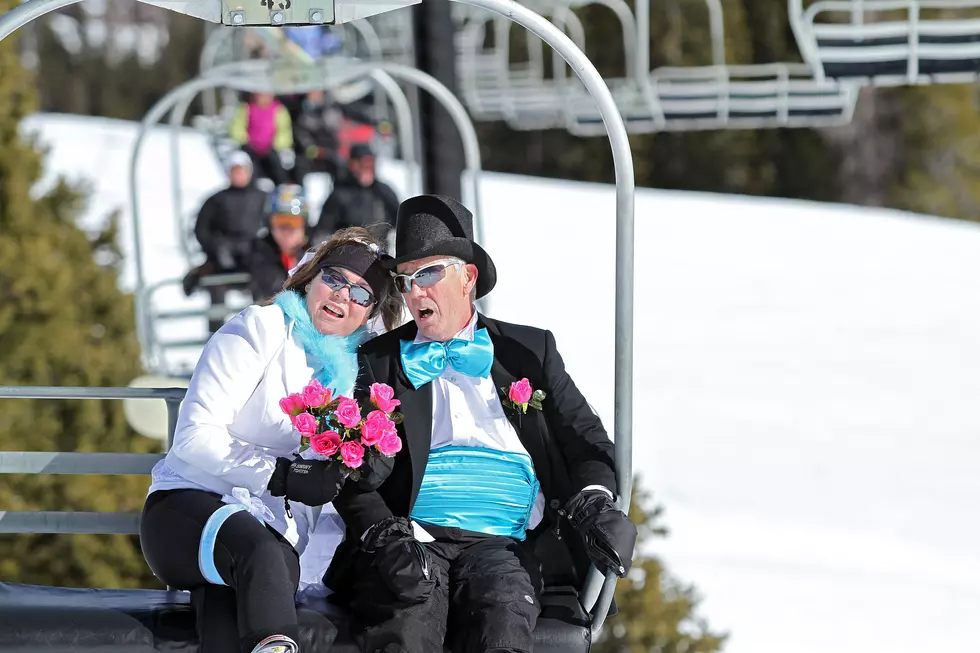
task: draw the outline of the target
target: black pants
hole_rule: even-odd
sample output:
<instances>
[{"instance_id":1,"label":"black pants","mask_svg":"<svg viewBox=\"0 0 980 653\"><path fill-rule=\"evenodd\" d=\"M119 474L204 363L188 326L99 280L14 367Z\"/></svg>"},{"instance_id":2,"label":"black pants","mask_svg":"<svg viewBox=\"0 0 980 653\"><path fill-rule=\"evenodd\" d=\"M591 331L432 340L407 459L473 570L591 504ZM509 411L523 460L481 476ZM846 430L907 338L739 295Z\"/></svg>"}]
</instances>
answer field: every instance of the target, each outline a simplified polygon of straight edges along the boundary
<instances>
[{"instance_id":1,"label":"black pants","mask_svg":"<svg viewBox=\"0 0 980 653\"><path fill-rule=\"evenodd\" d=\"M287 183L295 183L292 175L283 167L278 154L275 150L270 150L263 154L256 153L250 146L246 145L241 149L248 153L253 162L253 178L268 178L276 185Z\"/></svg>"},{"instance_id":2,"label":"black pants","mask_svg":"<svg viewBox=\"0 0 980 653\"><path fill-rule=\"evenodd\" d=\"M148 497L143 511L140 536L143 553L153 573L170 586L190 591L202 653L250 653L256 644L269 635L284 634L296 640L298 636L295 596L300 574L298 553L278 533L262 524L247 512L237 512L226 520L218 532L214 553L215 566L227 586L209 584L199 569L198 554L201 535L208 518L224 504L217 494L196 490L155 491Z\"/></svg>"},{"instance_id":3,"label":"black pants","mask_svg":"<svg viewBox=\"0 0 980 653\"><path fill-rule=\"evenodd\" d=\"M427 530L437 541L423 544L432 559L436 586L424 602L409 606L399 606L388 588L368 563L361 567L353 588L352 609L354 613L356 640L364 653L439 653L447 643L453 653L530 653L533 645L533 630L540 612L539 596L543 588L539 564L520 542L506 537L482 535L458 529L427 526Z\"/></svg>"}]
</instances>

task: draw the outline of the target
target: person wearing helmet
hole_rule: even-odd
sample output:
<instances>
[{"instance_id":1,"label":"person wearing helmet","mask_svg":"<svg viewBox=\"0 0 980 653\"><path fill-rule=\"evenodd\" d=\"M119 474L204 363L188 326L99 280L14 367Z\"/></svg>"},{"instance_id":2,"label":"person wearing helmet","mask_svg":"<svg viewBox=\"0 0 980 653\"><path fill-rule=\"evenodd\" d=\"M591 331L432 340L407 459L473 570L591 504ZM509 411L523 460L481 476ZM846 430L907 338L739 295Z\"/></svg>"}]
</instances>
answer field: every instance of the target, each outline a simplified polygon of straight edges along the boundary
<instances>
[{"instance_id":1,"label":"person wearing helmet","mask_svg":"<svg viewBox=\"0 0 980 653\"><path fill-rule=\"evenodd\" d=\"M339 173L333 190L323 206L311 240L315 243L324 241L337 230L350 227L364 227L376 231L375 236L384 241L394 226L399 203L397 196L391 187L376 178L374 153L366 143L352 146L347 168Z\"/></svg>"},{"instance_id":2,"label":"person wearing helmet","mask_svg":"<svg viewBox=\"0 0 980 653\"><path fill-rule=\"evenodd\" d=\"M254 241L248 269L251 276L250 286L254 303L260 303L281 291L291 269L296 266L303 253L306 244L309 212L302 186L293 184L283 184L278 187L269 202L268 231L262 234Z\"/></svg>"}]
</instances>

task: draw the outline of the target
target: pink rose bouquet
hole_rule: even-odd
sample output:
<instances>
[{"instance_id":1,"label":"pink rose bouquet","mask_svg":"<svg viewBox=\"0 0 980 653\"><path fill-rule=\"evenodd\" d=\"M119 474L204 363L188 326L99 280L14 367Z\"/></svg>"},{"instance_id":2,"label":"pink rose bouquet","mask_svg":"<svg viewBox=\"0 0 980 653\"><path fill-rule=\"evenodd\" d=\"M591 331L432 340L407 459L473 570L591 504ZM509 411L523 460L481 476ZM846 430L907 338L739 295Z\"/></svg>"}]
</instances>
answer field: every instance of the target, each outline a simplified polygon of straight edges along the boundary
<instances>
[{"instance_id":1,"label":"pink rose bouquet","mask_svg":"<svg viewBox=\"0 0 980 653\"><path fill-rule=\"evenodd\" d=\"M337 461L354 481L360 478L359 468L372 456L393 456L401 450L402 443L396 427L405 418L395 410L401 402L393 398L394 392L389 385L376 383L371 385L369 401L375 409L362 418L362 408L355 399L343 396L334 397L329 389L314 380L300 392L291 394L278 403L300 436L300 454L305 458Z\"/></svg>"}]
</instances>

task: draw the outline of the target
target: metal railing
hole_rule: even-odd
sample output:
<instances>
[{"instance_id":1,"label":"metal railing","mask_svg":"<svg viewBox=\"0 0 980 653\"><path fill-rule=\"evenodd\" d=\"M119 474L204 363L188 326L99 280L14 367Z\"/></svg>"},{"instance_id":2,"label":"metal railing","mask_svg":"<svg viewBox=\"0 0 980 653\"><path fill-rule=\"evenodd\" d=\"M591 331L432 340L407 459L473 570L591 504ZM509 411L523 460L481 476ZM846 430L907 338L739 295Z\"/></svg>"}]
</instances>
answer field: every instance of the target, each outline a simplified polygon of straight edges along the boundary
<instances>
[{"instance_id":1,"label":"metal railing","mask_svg":"<svg viewBox=\"0 0 980 653\"><path fill-rule=\"evenodd\" d=\"M164 454L81 452L0 452L0 474L139 475L147 475ZM0 511L0 533L37 533L138 534L140 515L136 513L112 512L8 511ZM20 387L0 386L0 399L57 399L104 400L108 399L137 400L156 399L166 401L168 417L168 448L172 444L180 404L186 392L184 388L106 388L84 387Z\"/></svg>"}]
</instances>

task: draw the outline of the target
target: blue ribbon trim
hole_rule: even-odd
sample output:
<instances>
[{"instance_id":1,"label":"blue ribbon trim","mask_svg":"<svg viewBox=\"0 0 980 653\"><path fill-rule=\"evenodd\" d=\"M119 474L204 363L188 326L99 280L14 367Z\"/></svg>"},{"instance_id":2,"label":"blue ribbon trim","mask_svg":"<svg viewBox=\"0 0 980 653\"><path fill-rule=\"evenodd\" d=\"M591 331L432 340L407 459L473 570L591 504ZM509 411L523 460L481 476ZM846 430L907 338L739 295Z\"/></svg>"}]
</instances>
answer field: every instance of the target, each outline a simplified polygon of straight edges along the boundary
<instances>
[{"instance_id":1,"label":"blue ribbon trim","mask_svg":"<svg viewBox=\"0 0 980 653\"><path fill-rule=\"evenodd\" d=\"M214 563L214 551L218 532L227 519L236 513L248 510L245 505L239 504L226 504L214 512L206 523L202 533L199 548L199 568L203 576L209 583L217 585L227 585L220 575Z\"/></svg>"}]
</instances>

